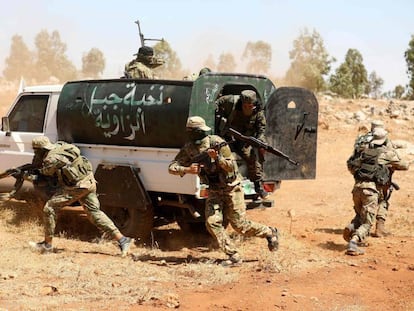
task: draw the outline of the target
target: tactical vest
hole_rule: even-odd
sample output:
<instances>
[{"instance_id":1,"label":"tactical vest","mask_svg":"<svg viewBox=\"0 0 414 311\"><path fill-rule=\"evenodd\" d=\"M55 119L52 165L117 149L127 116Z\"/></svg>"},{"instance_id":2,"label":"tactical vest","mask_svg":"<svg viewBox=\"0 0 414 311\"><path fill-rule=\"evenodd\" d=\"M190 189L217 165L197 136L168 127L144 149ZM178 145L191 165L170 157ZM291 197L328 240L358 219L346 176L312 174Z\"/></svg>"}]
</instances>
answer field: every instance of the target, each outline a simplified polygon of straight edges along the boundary
<instances>
[{"instance_id":1,"label":"tactical vest","mask_svg":"<svg viewBox=\"0 0 414 311\"><path fill-rule=\"evenodd\" d=\"M53 152L66 157L70 162L64 166L59 170L58 177L66 184L71 186L75 185L80 181L93 172L92 166L89 160L85 157L80 154L79 148L74 145L63 142L57 142L58 146Z\"/></svg>"},{"instance_id":2,"label":"tactical vest","mask_svg":"<svg viewBox=\"0 0 414 311\"><path fill-rule=\"evenodd\" d=\"M354 159L354 161L357 161L357 164L353 164L358 167L355 170L354 176L357 181L372 181L380 185L387 185L390 181L390 172L387 166L379 163L378 162L379 155L384 152L384 148L368 148L362 151L358 159Z\"/></svg>"},{"instance_id":3,"label":"tactical vest","mask_svg":"<svg viewBox=\"0 0 414 311\"><path fill-rule=\"evenodd\" d=\"M232 172L227 172L220 168L216 161L207 161L207 163L203 163L204 167L200 173L200 178L203 183L207 183L211 188L219 187L223 187L234 182L237 178L238 170L236 162L234 162L235 167ZM222 142L222 140L218 140L216 135L209 135L209 144L210 148L214 148L214 147Z\"/></svg>"}]
</instances>

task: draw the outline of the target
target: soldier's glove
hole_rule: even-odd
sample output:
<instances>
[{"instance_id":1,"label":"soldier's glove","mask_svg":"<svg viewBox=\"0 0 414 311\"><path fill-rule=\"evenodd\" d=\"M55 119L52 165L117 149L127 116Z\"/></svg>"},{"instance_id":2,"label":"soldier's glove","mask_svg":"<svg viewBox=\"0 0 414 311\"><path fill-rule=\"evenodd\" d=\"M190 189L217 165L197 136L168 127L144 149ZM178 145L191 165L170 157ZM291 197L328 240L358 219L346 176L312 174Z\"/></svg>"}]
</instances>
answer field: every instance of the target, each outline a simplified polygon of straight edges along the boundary
<instances>
[{"instance_id":1,"label":"soldier's glove","mask_svg":"<svg viewBox=\"0 0 414 311\"><path fill-rule=\"evenodd\" d=\"M38 177L37 175L29 173L30 172L26 172L23 174L23 178L25 181L36 182Z\"/></svg>"},{"instance_id":2,"label":"soldier's glove","mask_svg":"<svg viewBox=\"0 0 414 311\"><path fill-rule=\"evenodd\" d=\"M242 153L246 154L250 154L252 151L252 146L248 144L244 144L241 150L242 152Z\"/></svg>"}]
</instances>

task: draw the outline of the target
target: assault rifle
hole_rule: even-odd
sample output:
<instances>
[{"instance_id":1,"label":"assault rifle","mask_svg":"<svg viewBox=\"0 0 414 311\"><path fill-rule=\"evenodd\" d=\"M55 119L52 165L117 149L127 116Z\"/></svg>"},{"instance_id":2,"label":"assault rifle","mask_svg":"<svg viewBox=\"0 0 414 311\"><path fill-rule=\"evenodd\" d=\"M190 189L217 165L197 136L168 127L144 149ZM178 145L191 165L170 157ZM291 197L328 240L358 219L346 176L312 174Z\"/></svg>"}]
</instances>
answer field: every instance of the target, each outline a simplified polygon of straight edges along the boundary
<instances>
[{"instance_id":1,"label":"assault rifle","mask_svg":"<svg viewBox=\"0 0 414 311\"><path fill-rule=\"evenodd\" d=\"M237 131L232 128L229 128L229 132L233 135L235 139L242 141L254 147L258 148L262 148L268 152L282 158L295 165L299 165L299 163L291 159L290 157L279 150L265 143L254 137L250 136L246 136Z\"/></svg>"},{"instance_id":2,"label":"assault rifle","mask_svg":"<svg viewBox=\"0 0 414 311\"><path fill-rule=\"evenodd\" d=\"M35 167L33 163L27 163L16 168L12 168L8 169L2 173L0 173L0 179L5 178L10 176L15 178L16 179L13 190L6 194L6 197L11 198L13 198L18 191L19 191L22 186L24 182L24 176L26 172L29 172L34 171Z\"/></svg>"},{"instance_id":3,"label":"assault rifle","mask_svg":"<svg viewBox=\"0 0 414 311\"><path fill-rule=\"evenodd\" d=\"M28 163L23 165L16 168L12 168L8 169L2 173L0 173L0 179L8 177L14 177L16 180L14 184L13 190L7 193L0 194L0 199L10 199L15 197L17 192L21 189L25 180L29 180L33 183L34 189L39 199L46 196L50 196L55 193L58 186L58 181L56 176L46 176L39 173L38 169L41 168L37 165L32 163ZM26 179L24 178L29 175L37 176L35 179Z\"/></svg>"},{"instance_id":4,"label":"assault rifle","mask_svg":"<svg viewBox=\"0 0 414 311\"><path fill-rule=\"evenodd\" d=\"M159 41L161 42L165 40L163 39L164 38L160 39L145 38L143 33L142 33L139 20L135 21L135 23L136 23L138 27L139 35L140 39L141 47L145 46L145 41Z\"/></svg>"},{"instance_id":5,"label":"assault rifle","mask_svg":"<svg viewBox=\"0 0 414 311\"><path fill-rule=\"evenodd\" d=\"M228 142L224 141L223 142L215 144L206 150L197 155L192 158L192 163L202 163L208 160L209 159L208 150L209 149L214 149L217 151L222 147L228 144L226 143Z\"/></svg>"}]
</instances>

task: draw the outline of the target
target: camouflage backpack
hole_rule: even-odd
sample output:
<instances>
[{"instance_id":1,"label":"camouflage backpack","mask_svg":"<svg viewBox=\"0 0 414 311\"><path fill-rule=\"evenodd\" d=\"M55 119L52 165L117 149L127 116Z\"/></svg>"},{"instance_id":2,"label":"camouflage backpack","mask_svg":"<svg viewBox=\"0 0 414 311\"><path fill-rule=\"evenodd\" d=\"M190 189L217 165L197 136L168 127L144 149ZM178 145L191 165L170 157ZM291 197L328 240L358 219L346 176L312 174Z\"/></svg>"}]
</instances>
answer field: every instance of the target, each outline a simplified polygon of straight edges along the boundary
<instances>
[{"instance_id":1,"label":"camouflage backpack","mask_svg":"<svg viewBox=\"0 0 414 311\"><path fill-rule=\"evenodd\" d=\"M61 168L61 176L64 182L69 185L74 185L88 175L93 172L91 163L88 159L80 154L79 148L72 144L69 144L65 142L56 142L60 146L53 151L65 157L71 162Z\"/></svg>"},{"instance_id":2,"label":"camouflage backpack","mask_svg":"<svg viewBox=\"0 0 414 311\"><path fill-rule=\"evenodd\" d=\"M383 148L379 147L380 148L367 148L361 152L359 158L353 159L353 163L347 163L352 165L356 166L354 174L355 179L359 181L373 181L380 185L387 185L390 181L390 172L387 166L379 163L378 162L379 155L384 152Z\"/></svg>"}]
</instances>

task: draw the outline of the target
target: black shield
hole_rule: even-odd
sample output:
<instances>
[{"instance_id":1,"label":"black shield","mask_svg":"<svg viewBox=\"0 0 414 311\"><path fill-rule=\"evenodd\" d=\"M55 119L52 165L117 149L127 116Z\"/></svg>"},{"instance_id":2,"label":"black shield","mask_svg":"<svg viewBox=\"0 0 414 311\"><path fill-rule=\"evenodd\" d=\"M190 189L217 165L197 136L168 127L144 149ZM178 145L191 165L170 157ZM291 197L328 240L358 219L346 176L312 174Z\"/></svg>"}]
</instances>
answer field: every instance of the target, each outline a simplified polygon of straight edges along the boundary
<instances>
[{"instance_id":1,"label":"black shield","mask_svg":"<svg viewBox=\"0 0 414 311\"><path fill-rule=\"evenodd\" d=\"M265 154L264 171L266 180L312 179L314 179L316 174L316 159L317 137L318 113L318 103L314 94L310 91L302 88L292 87L281 87L276 90L269 99L266 105L265 112L267 125L265 134L268 143L298 163L298 165L293 164L287 160L267 152Z\"/></svg>"}]
</instances>

